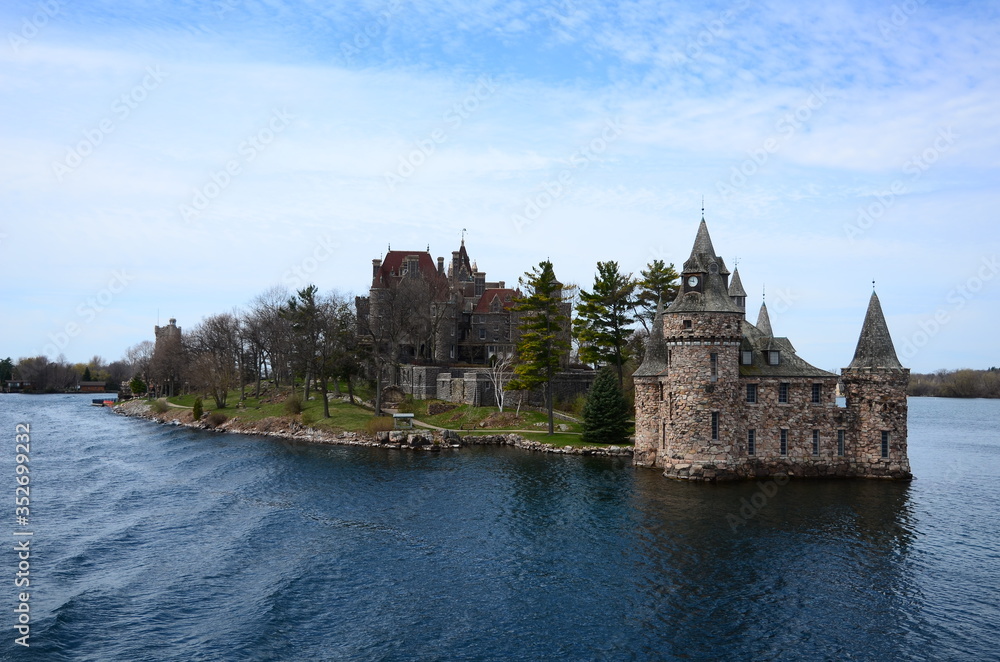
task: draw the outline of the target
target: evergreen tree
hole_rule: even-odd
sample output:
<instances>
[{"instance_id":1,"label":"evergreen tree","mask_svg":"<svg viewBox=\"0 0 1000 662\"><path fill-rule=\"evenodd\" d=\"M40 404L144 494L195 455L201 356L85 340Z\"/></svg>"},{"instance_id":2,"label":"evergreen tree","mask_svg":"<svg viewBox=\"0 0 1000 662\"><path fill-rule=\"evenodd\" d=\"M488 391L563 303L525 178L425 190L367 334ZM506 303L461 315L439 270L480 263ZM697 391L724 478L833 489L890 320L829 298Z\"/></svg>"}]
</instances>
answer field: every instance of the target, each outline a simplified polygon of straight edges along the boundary
<instances>
[{"instance_id":1,"label":"evergreen tree","mask_svg":"<svg viewBox=\"0 0 1000 662\"><path fill-rule=\"evenodd\" d=\"M85 368L82 378L82 381L92 381L91 371L90 370L89 366Z\"/></svg>"},{"instance_id":2,"label":"evergreen tree","mask_svg":"<svg viewBox=\"0 0 1000 662\"><path fill-rule=\"evenodd\" d=\"M614 366L620 387L624 381L623 366L629 357L628 340L632 333L629 327L635 320L632 315L635 305L634 295L636 283L630 275L621 275L617 261L597 262L598 271L592 292L580 290L580 303L576 306L577 316L573 323L574 334L580 343L579 355L582 361L589 364Z\"/></svg>"},{"instance_id":3,"label":"evergreen tree","mask_svg":"<svg viewBox=\"0 0 1000 662\"><path fill-rule=\"evenodd\" d=\"M552 262L545 260L519 280L521 287L527 294L516 299L513 309L522 313L518 327L520 332L515 351L514 378L505 385L508 390L529 390L542 385L548 414L548 434L554 434L552 380L560 365L560 360L569 349L568 332L569 317L563 311L562 286L555 277Z\"/></svg>"},{"instance_id":4,"label":"evergreen tree","mask_svg":"<svg viewBox=\"0 0 1000 662\"><path fill-rule=\"evenodd\" d=\"M133 395L137 396L145 393L147 389L145 382L137 375L129 382L129 387Z\"/></svg>"},{"instance_id":5,"label":"evergreen tree","mask_svg":"<svg viewBox=\"0 0 1000 662\"><path fill-rule=\"evenodd\" d=\"M647 333L655 316L658 301L661 297L665 307L675 299L677 293L679 276L673 264L666 265L663 260L654 259L645 270L640 271L642 278L637 282L638 290L635 297L636 305L637 319L643 326Z\"/></svg>"},{"instance_id":6,"label":"evergreen tree","mask_svg":"<svg viewBox=\"0 0 1000 662\"><path fill-rule=\"evenodd\" d=\"M583 433L581 439L586 442L612 444L627 442L629 425L628 420L630 412L628 403L617 382L614 373L609 369L604 369L599 372L595 381L590 390L583 409Z\"/></svg>"}]
</instances>

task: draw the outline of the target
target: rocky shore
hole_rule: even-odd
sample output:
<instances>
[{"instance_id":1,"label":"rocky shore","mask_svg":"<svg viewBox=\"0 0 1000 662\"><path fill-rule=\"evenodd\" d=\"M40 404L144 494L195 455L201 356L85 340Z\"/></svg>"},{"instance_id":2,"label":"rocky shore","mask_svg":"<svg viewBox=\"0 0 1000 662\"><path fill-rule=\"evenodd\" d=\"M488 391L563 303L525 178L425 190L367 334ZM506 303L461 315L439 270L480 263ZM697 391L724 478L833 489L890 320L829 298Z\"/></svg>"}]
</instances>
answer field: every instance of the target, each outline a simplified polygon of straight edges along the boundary
<instances>
[{"instance_id":1,"label":"rocky shore","mask_svg":"<svg viewBox=\"0 0 1000 662\"><path fill-rule=\"evenodd\" d=\"M178 425L217 432L227 432L266 436L318 444L349 445L432 452L450 451L464 446L485 445L511 446L529 451L594 456L632 456L632 446L582 447L560 446L529 440L516 433L507 433L491 435L461 435L451 430L416 429L411 431L398 431L378 432L373 435L356 432L333 433L309 427L290 417L270 417L255 421L245 421L236 416L215 426L205 420L194 421L190 408L172 408L163 413L156 413L146 400L130 400L112 407L115 413L130 417L141 418L163 424Z\"/></svg>"}]
</instances>

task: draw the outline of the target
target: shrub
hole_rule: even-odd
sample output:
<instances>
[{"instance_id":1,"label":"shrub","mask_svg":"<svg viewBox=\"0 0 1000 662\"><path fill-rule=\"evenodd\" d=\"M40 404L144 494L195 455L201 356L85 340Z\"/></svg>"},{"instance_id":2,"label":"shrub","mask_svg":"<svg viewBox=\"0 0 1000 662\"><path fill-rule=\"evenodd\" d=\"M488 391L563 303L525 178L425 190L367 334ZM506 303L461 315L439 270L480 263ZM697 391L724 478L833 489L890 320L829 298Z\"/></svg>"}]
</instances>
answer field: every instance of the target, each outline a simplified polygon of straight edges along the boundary
<instances>
[{"instance_id":1,"label":"shrub","mask_svg":"<svg viewBox=\"0 0 1000 662\"><path fill-rule=\"evenodd\" d=\"M166 413L169 408L165 398L154 400L151 404L151 408L153 412L160 414Z\"/></svg>"},{"instance_id":2,"label":"shrub","mask_svg":"<svg viewBox=\"0 0 1000 662\"><path fill-rule=\"evenodd\" d=\"M387 416L381 416L368 419L365 424L366 433L373 434L380 431L390 431L394 429L394 418Z\"/></svg>"},{"instance_id":3,"label":"shrub","mask_svg":"<svg viewBox=\"0 0 1000 662\"><path fill-rule=\"evenodd\" d=\"M228 420L228 416L220 412L213 412L208 415L206 420L209 426L215 428L222 424Z\"/></svg>"},{"instance_id":4,"label":"shrub","mask_svg":"<svg viewBox=\"0 0 1000 662\"><path fill-rule=\"evenodd\" d=\"M417 413L417 404L413 397L408 394L397 406L396 408L399 413Z\"/></svg>"},{"instance_id":5,"label":"shrub","mask_svg":"<svg viewBox=\"0 0 1000 662\"><path fill-rule=\"evenodd\" d=\"M284 403L284 408L286 414L293 415L300 414L302 411L303 405L301 397L297 393L293 393L287 397Z\"/></svg>"},{"instance_id":6,"label":"shrub","mask_svg":"<svg viewBox=\"0 0 1000 662\"><path fill-rule=\"evenodd\" d=\"M147 389L145 382L139 377L135 376L129 383L129 387L133 395L137 396L145 393Z\"/></svg>"},{"instance_id":7,"label":"shrub","mask_svg":"<svg viewBox=\"0 0 1000 662\"><path fill-rule=\"evenodd\" d=\"M203 404L202 399L199 397L195 399L192 410L193 417L196 422L201 419L203 412Z\"/></svg>"},{"instance_id":8,"label":"shrub","mask_svg":"<svg viewBox=\"0 0 1000 662\"><path fill-rule=\"evenodd\" d=\"M301 422L306 425L310 425L314 423L318 418L318 414L313 410L309 410L307 411L303 411L301 415Z\"/></svg>"}]
</instances>

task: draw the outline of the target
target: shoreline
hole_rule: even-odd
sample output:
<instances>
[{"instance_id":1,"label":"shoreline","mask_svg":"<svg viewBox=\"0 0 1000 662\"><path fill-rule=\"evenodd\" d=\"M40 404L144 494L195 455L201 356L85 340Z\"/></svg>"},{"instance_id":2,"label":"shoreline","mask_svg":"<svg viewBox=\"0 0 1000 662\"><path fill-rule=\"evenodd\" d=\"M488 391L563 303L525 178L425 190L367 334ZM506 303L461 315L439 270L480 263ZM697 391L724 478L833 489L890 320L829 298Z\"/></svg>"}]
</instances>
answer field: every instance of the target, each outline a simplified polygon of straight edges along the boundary
<instances>
[{"instance_id":1,"label":"shoreline","mask_svg":"<svg viewBox=\"0 0 1000 662\"><path fill-rule=\"evenodd\" d=\"M612 457L633 456L633 446L599 446L589 447L557 446L527 439L519 434L501 432L485 435L461 435L451 430L420 429L378 432L373 436L365 433L348 431L336 433L318 430L286 417L271 417L253 421L243 421L238 417L232 417L215 428L201 421L183 420L190 417L190 409L174 408L162 414L154 413L146 400L133 399L114 405L111 409L116 415L219 433L232 433L270 437L318 444L369 447L430 452L437 452L458 449L465 446L487 445L510 446L528 451L588 456Z\"/></svg>"}]
</instances>

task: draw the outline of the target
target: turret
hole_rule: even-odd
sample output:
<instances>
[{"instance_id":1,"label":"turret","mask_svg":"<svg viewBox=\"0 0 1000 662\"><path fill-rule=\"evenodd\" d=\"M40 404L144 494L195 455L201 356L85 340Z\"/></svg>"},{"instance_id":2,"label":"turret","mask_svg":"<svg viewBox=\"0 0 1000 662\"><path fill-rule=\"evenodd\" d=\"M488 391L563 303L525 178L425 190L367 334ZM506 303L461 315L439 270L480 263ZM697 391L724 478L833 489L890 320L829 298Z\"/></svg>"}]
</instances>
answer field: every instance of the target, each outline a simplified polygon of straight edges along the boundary
<instances>
[{"instance_id":1,"label":"turret","mask_svg":"<svg viewBox=\"0 0 1000 662\"><path fill-rule=\"evenodd\" d=\"M873 291L852 363L841 371L851 423L848 453L855 465L857 475L893 478L911 478L907 452L907 404L906 395L909 373L898 361L878 297Z\"/></svg>"},{"instance_id":2,"label":"turret","mask_svg":"<svg viewBox=\"0 0 1000 662\"><path fill-rule=\"evenodd\" d=\"M732 274L732 280L729 286L728 293L735 305L745 312L746 306L746 300L747 294L743 287L737 267Z\"/></svg>"},{"instance_id":3,"label":"turret","mask_svg":"<svg viewBox=\"0 0 1000 662\"><path fill-rule=\"evenodd\" d=\"M667 373L666 352L663 339L663 305L661 297L657 304L657 310L646 342L644 360L633 374L636 412L646 412L646 416L636 416L635 443L633 461L637 466L655 466L657 461L657 453L662 441L661 429L663 425L662 413L663 391L660 378Z\"/></svg>"}]
</instances>

